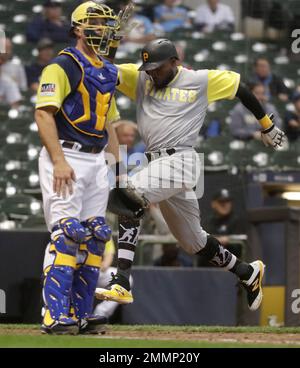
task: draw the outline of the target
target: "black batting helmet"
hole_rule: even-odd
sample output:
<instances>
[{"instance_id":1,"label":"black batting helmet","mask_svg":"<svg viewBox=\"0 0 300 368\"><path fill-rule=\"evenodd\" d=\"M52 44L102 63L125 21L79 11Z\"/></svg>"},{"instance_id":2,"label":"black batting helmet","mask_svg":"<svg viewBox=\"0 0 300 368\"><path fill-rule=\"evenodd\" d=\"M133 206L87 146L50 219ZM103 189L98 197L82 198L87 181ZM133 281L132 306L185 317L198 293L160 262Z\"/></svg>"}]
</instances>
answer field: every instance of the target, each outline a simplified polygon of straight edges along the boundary
<instances>
[{"instance_id":1,"label":"black batting helmet","mask_svg":"<svg viewBox=\"0 0 300 368\"><path fill-rule=\"evenodd\" d=\"M179 59L177 51L174 44L170 40L166 39L158 39L150 42L142 49L141 54L143 63L139 69L139 71L147 71L156 69L169 59L174 58Z\"/></svg>"}]
</instances>

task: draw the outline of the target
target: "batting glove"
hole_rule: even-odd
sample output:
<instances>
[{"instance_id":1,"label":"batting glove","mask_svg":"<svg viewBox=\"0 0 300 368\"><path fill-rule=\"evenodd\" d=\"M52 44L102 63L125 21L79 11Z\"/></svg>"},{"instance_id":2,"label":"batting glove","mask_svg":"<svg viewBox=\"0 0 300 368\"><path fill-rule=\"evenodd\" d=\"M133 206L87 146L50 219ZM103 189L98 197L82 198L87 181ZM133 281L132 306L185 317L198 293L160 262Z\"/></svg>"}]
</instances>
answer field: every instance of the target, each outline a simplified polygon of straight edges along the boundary
<instances>
[{"instance_id":1,"label":"batting glove","mask_svg":"<svg viewBox=\"0 0 300 368\"><path fill-rule=\"evenodd\" d=\"M276 127L274 123L270 127L266 129L261 132L261 136L262 140L266 147L267 146L271 146L276 150L280 149L285 141L285 133L277 127ZM270 116L269 116L273 123L274 118L274 115L270 113Z\"/></svg>"}]
</instances>

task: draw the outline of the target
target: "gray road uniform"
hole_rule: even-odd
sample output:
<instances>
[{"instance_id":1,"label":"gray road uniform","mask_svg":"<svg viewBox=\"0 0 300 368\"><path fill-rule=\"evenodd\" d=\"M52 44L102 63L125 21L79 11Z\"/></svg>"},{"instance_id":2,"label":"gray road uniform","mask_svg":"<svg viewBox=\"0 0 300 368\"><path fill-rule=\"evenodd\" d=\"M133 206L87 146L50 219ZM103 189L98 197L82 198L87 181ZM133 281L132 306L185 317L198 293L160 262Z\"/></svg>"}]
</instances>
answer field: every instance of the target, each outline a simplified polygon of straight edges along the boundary
<instances>
[{"instance_id":1,"label":"gray road uniform","mask_svg":"<svg viewBox=\"0 0 300 368\"><path fill-rule=\"evenodd\" d=\"M190 70L180 67L175 77L165 88L156 90L151 79L146 72L139 72L137 66L133 64L123 64L118 66L120 83L117 89L137 103L137 120L138 130L146 146L147 156L150 160L148 165L130 177L130 181L137 191L152 203L159 203L163 215L171 231L186 252L193 254L202 249L206 245L207 234L200 225L200 213L196 194L193 190L199 179L200 173L200 158L193 148L204 120L208 104L219 99L230 99L234 98L239 85L240 75L231 71L205 70Z\"/></svg>"}]
</instances>

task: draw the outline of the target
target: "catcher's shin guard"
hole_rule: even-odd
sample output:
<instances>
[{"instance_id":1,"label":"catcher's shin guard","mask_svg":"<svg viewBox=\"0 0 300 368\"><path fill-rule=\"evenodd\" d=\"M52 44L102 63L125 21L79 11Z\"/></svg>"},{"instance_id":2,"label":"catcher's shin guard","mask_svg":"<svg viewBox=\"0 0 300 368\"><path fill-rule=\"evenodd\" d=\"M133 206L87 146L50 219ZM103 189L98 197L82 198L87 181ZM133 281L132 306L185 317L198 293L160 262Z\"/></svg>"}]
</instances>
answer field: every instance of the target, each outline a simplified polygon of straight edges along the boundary
<instances>
[{"instance_id":1,"label":"catcher's shin guard","mask_svg":"<svg viewBox=\"0 0 300 368\"><path fill-rule=\"evenodd\" d=\"M110 226L105 223L105 221L104 217L93 217L91 218L90 218L86 221L82 223L85 227L89 229L89 230L95 238L103 242L104 243L108 242L111 238L112 232Z\"/></svg>"},{"instance_id":2,"label":"catcher's shin guard","mask_svg":"<svg viewBox=\"0 0 300 368\"><path fill-rule=\"evenodd\" d=\"M93 308L94 295L100 271L100 268L105 246L104 242L96 238L91 234L84 243L81 244L79 248L78 263L74 276L72 288L72 301L74 308L76 317L80 320L85 318L89 318L92 314Z\"/></svg>"},{"instance_id":3,"label":"catcher's shin guard","mask_svg":"<svg viewBox=\"0 0 300 368\"><path fill-rule=\"evenodd\" d=\"M57 321L64 319L65 324L72 323L72 319L69 320L68 316L70 311L71 293L74 272L76 265L76 257L78 246L79 246L78 241L82 242L85 237L85 230L81 225L79 221L72 218L61 220L58 225L54 227L51 237L51 242L49 247L46 251L46 257L49 265L45 264L44 272L45 276L44 282L43 293L45 306L49 313L47 320L51 319Z\"/></svg>"}]
</instances>

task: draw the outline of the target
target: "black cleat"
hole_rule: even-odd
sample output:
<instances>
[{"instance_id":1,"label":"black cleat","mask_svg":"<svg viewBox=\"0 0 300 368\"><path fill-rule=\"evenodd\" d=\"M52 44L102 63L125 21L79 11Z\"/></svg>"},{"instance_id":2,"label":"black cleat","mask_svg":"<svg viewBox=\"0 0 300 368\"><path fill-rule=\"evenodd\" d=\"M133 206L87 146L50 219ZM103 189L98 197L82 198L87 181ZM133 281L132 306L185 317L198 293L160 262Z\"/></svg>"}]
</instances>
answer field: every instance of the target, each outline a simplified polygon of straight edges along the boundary
<instances>
[{"instance_id":1,"label":"black cleat","mask_svg":"<svg viewBox=\"0 0 300 368\"><path fill-rule=\"evenodd\" d=\"M63 316L58 320L53 320L51 317L47 316L48 317L44 317L43 323L41 327L41 332L45 334L60 335L77 335L79 331L78 323L71 318L64 316Z\"/></svg>"},{"instance_id":2,"label":"black cleat","mask_svg":"<svg viewBox=\"0 0 300 368\"><path fill-rule=\"evenodd\" d=\"M253 270L252 274L248 280L242 280L242 284L244 288L245 288L247 292L248 306L251 311L253 311L257 310L260 306L263 298L262 285L262 281L264 274L264 270L265 266L262 261L259 260L254 262L250 263L250 266L252 266Z\"/></svg>"},{"instance_id":3,"label":"black cleat","mask_svg":"<svg viewBox=\"0 0 300 368\"><path fill-rule=\"evenodd\" d=\"M108 320L105 316L101 316L93 315L89 317L84 319L80 319L79 329L79 333L82 334L104 334L106 333Z\"/></svg>"}]
</instances>

